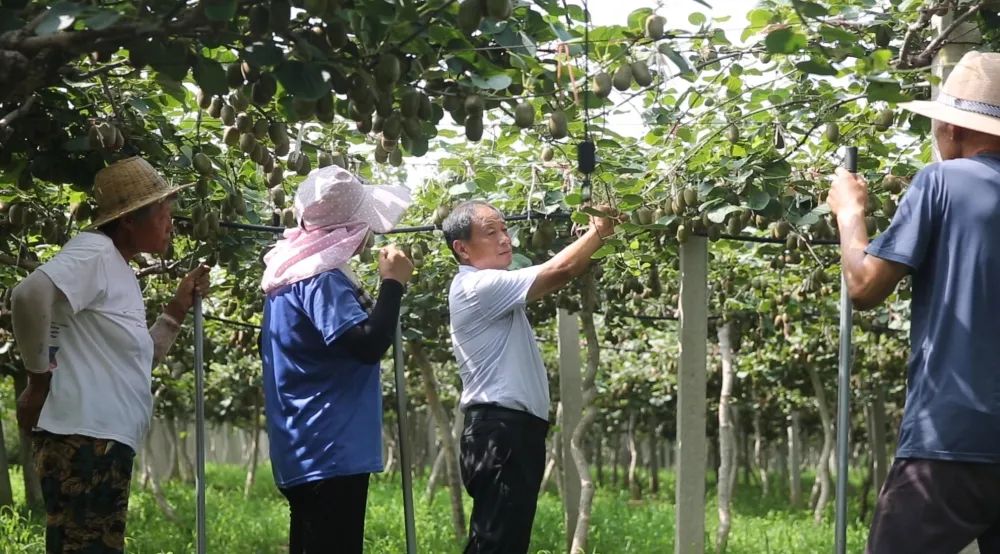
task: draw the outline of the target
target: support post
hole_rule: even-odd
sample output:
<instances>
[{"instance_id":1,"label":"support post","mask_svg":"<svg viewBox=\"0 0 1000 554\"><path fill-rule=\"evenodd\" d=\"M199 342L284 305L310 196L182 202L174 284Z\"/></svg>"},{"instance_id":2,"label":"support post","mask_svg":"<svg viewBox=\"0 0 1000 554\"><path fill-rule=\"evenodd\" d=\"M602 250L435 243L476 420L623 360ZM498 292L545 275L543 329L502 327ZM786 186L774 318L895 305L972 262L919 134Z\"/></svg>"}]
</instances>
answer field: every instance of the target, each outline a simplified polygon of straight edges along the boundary
<instances>
[{"instance_id":1,"label":"support post","mask_svg":"<svg viewBox=\"0 0 1000 554\"><path fill-rule=\"evenodd\" d=\"M194 334L195 394L196 440L196 550L197 554L206 554L206 547L205 450L204 377L204 321L202 301L201 297L196 295L194 305Z\"/></svg>"},{"instance_id":2,"label":"support post","mask_svg":"<svg viewBox=\"0 0 1000 554\"><path fill-rule=\"evenodd\" d=\"M840 330L836 435L837 451L835 545L835 553L846 554L848 460L849 462L850 385L852 330L852 306L848 291L846 277L842 270L841 275L840 310ZM846 168L853 173L857 171L857 147L849 147L847 151ZM820 463L827 463L824 459Z\"/></svg>"},{"instance_id":3,"label":"support post","mask_svg":"<svg viewBox=\"0 0 1000 554\"><path fill-rule=\"evenodd\" d=\"M397 320L394 342L394 370L397 406L397 416L400 451L400 468L402 479L404 510L404 520L407 549L407 554L416 554L416 544L413 496L412 492L411 455L410 445L407 439L406 424L407 401L404 370L401 325Z\"/></svg>"},{"instance_id":4,"label":"support post","mask_svg":"<svg viewBox=\"0 0 1000 554\"><path fill-rule=\"evenodd\" d=\"M680 294L680 343L681 350L678 380L676 506L676 529L675 552L679 554L696 554L704 552L705 528L705 484L707 459L706 414L707 406L706 365L708 331L707 326L707 279L708 243L705 237L691 236L680 248L681 289Z\"/></svg>"},{"instance_id":5,"label":"support post","mask_svg":"<svg viewBox=\"0 0 1000 554\"><path fill-rule=\"evenodd\" d=\"M579 315L560 308L557 313L558 327L558 342L560 381L560 397L563 408L563 420L561 437L563 457L563 500L564 506L567 549L571 546L578 517L581 489L580 477L572 457L571 442L574 430L582 419L582 384Z\"/></svg>"}]
</instances>

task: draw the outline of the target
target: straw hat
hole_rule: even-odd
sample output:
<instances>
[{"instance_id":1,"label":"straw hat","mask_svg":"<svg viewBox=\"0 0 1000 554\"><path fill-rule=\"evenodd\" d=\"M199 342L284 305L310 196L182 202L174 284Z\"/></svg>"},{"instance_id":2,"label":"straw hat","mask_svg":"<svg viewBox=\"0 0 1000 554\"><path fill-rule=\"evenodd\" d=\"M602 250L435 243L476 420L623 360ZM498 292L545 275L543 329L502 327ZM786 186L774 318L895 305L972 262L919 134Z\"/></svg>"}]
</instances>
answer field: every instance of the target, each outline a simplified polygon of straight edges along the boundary
<instances>
[{"instance_id":1,"label":"straw hat","mask_svg":"<svg viewBox=\"0 0 1000 554\"><path fill-rule=\"evenodd\" d=\"M948 77L935 101L917 101L901 103L900 107L924 116L961 127L993 135L1000 136L1000 53L984 53L972 51L964 55Z\"/></svg>"},{"instance_id":2,"label":"straw hat","mask_svg":"<svg viewBox=\"0 0 1000 554\"><path fill-rule=\"evenodd\" d=\"M114 163L98 171L95 177L93 193L97 206L91 227L96 227L172 195L194 183L173 187L144 159L134 156Z\"/></svg>"}]
</instances>

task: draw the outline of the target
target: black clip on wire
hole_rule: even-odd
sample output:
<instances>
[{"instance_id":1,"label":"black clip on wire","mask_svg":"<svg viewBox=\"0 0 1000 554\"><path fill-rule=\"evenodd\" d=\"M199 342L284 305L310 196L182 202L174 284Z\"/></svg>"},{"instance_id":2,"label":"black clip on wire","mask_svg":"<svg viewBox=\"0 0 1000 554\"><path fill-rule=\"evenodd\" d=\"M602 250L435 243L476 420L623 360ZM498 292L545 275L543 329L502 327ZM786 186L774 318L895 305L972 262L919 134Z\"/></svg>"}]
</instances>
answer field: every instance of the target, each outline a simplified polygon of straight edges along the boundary
<instances>
[{"instance_id":1,"label":"black clip on wire","mask_svg":"<svg viewBox=\"0 0 1000 554\"><path fill-rule=\"evenodd\" d=\"M578 169L584 176L581 192L584 201L589 201L591 198L591 187L590 174L594 171L596 164L596 149L595 144L588 139L579 144L577 153Z\"/></svg>"}]
</instances>

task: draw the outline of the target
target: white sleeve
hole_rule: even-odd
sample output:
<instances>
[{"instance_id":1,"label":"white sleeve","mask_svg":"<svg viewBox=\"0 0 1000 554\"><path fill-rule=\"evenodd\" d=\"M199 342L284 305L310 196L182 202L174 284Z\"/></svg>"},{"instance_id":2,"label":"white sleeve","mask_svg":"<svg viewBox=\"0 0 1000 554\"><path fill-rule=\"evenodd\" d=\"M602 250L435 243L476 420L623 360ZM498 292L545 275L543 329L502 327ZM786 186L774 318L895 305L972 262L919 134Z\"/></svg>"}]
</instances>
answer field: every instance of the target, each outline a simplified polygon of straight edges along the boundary
<instances>
[{"instance_id":1,"label":"white sleeve","mask_svg":"<svg viewBox=\"0 0 1000 554\"><path fill-rule=\"evenodd\" d=\"M83 246L74 248L64 249L49 261L37 269L45 274L65 296L74 315L88 307L105 292L107 280L105 269L105 250Z\"/></svg>"},{"instance_id":2,"label":"white sleeve","mask_svg":"<svg viewBox=\"0 0 1000 554\"><path fill-rule=\"evenodd\" d=\"M12 305L12 319L14 335L26 369L35 373L43 373L49 370L49 335L54 305L61 298L61 294L45 273L34 271L13 290Z\"/></svg>"},{"instance_id":3,"label":"white sleeve","mask_svg":"<svg viewBox=\"0 0 1000 554\"><path fill-rule=\"evenodd\" d=\"M541 268L540 266L533 266L512 271L502 270L482 270L475 273L476 281L474 287L477 302L487 319L493 319L504 316L513 309L526 303L527 295Z\"/></svg>"}]
</instances>

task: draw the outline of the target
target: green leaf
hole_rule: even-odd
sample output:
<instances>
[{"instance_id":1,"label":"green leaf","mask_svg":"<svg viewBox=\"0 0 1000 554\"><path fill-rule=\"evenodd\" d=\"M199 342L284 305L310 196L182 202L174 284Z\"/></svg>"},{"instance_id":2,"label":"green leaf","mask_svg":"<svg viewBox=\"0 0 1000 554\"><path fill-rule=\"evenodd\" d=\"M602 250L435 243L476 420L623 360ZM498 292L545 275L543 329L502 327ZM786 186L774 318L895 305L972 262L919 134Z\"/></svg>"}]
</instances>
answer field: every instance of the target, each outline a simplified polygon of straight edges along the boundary
<instances>
[{"instance_id":1,"label":"green leaf","mask_svg":"<svg viewBox=\"0 0 1000 554\"><path fill-rule=\"evenodd\" d=\"M802 0L793 0L793 3L804 16L810 18L815 18L827 16L829 14L829 10L824 6L813 2Z\"/></svg>"},{"instance_id":2,"label":"green leaf","mask_svg":"<svg viewBox=\"0 0 1000 554\"><path fill-rule=\"evenodd\" d=\"M707 20L706 16L702 13L698 12L694 12L689 15L688 20L692 25L700 26Z\"/></svg>"},{"instance_id":3,"label":"green leaf","mask_svg":"<svg viewBox=\"0 0 1000 554\"><path fill-rule=\"evenodd\" d=\"M80 4L69 2L60 2L52 6L43 16L41 20L35 29L35 34L39 36L44 36L49 35L67 28L73 25L78 15L84 10L84 6Z\"/></svg>"},{"instance_id":4,"label":"green leaf","mask_svg":"<svg viewBox=\"0 0 1000 554\"><path fill-rule=\"evenodd\" d=\"M859 36L840 28L827 25L821 25L819 29L820 36L829 41L837 41L842 42L848 45L852 45L857 43L859 39Z\"/></svg>"},{"instance_id":5,"label":"green leaf","mask_svg":"<svg viewBox=\"0 0 1000 554\"><path fill-rule=\"evenodd\" d=\"M307 100L316 100L330 92L329 84L325 81L320 67L314 64L295 60L287 60L276 67L274 73L278 80L289 94Z\"/></svg>"},{"instance_id":6,"label":"green leaf","mask_svg":"<svg viewBox=\"0 0 1000 554\"><path fill-rule=\"evenodd\" d=\"M797 63L795 64L796 68L805 73L820 75L835 76L838 74L838 70L831 65L827 61L820 59L812 58L809 60Z\"/></svg>"},{"instance_id":7,"label":"green leaf","mask_svg":"<svg viewBox=\"0 0 1000 554\"><path fill-rule=\"evenodd\" d=\"M211 21L225 22L233 19L236 14L238 4L238 0L202 0L202 4L206 18Z\"/></svg>"},{"instance_id":8,"label":"green leaf","mask_svg":"<svg viewBox=\"0 0 1000 554\"><path fill-rule=\"evenodd\" d=\"M771 23L775 15L773 11L761 8L750 10L747 16L747 20L749 21L750 25L755 31L759 31Z\"/></svg>"},{"instance_id":9,"label":"green leaf","mask_svg":"<svg viewBox=\"0 0 1000 554\"><path fill-rule=\"evenodd\" d=\"M604 244L592 255L592 259L601 259L609 255L614 254L615 251L613 246L610 244Z\"/></svg>"},{"instance_id":10,"label":"green leaf","mask_svg":"<svg viewBox=\"0 0 1000 554\"><path fill-rule=\"evenodd\" d=\"M100 30L105 29L116 23L121 16L121 13L106 9L97 9L90 14L84 21L86 27L93 30Z\"/></svg>"},{"instance_id":11,"label":"green leaf","mask_svg":"<svg viewBox=\"0 0 1000 554\"><path fill-rule=\"evenodd\" d=\"M755 190L750 195L748 199L748 207L752 210L756 211L764 209L770 202L771 198L769 194L762 190Z\"/></svg>"},{"instance_id":12,"label":"green leaf","mask_svg":"<svg viewBox=\"0 0 1000 554\"><path fill-rule=\"evenodd\" d=\"M714 223L723 223L727 215L731 213L741 211L743 208L739 206L728 205L714 210L708 213L708 219Z\"/></svg>"},{"instance_id":13,"label":"green leaf","mask_svg":"<svg viewBox=\"0 0 1000 554\"><path fill-rule=\"evenodd\" d=\"M870 79L866 91L867 98L872 101L903 102L910 98L901 92L901 86L899 82L891 79Z\"/></svg>"},{"instance_id":14,"label":"green leaf","mask_svg":"<svg viewBox=\"0 0 1000 554\"><path fill-rule=\"evenodd\" d=\"M476 183L473 181L467 181L451 186L448 191L449 195L453 197L465 195L474 193L477 189Z\"/></svg>"},{"instance_id":15,"label":"green leaf","mask_svg":"<svg viewBox=\"0 0 1000 554\"><path fill-rule=\"evenodd\" d=\"M628 27L631 29L640 29L644 28L645 22L648 16L652 15L655 12L650 8L641 8L631 12L628 16Z\"/></svg>"},{"instance_id":16,"label":"green leaf","mask_svg":"<svg viewBox=\"0 0 1000 554\"><path fill-rule=\"evenodd\" d=\"M484 78L474 74L470 76L470 81L477 87L484 90L500 90L505 89L511 85L513 81L511 77L504 73L499 73L494 75Z\"/></svg>"},{"instance_id":17,"label":"green leaf","mask_svg":"<svg viewBox=\"0 0 1000 554\"><path fill-rule=\"evenodd\" d=\"M522 254L518 253L514 253L512 257L512 262L508 269L513 270L519 269L532 266L533 264L532 260Z\"/></svg>"},{"instance_id":18,"label":"green leaf","mask_svg":"<svg viewBox=\"0 0 1000 554\"><path fill-rule=\"evenodd\" d=\"M219 63L208 58L200 57L193 68L193 75L195 80L204 93L211 95L222 95L227 93L228 89L225 71Z\"/></svg>"},{"instance_id":19,"label":"green leaf","mask_svg":"<svg viewBox=\"0 0 1000 554\"><path fill-rule=\"evenodd\" d=\"M283 51L273 43L256 42L246 47L243 52L243 57L252 64L259 67L278 65L283 59Z\"/></svg>"},{"instance_id":20,"label":"green leaf","mask_svg":"<svg viewBox=\"0 0 1000 554\"><path fill-rule=\"evenodd\" d=\"M765 46L768 52L774 53L789 54L799 51L807 46L807 37L803 34L797 32L792 29L787 27L771 31L765 39Z\"/></svg>"},{"instance_id":21,"label":"green leaf","mask_svg":"<svg viewBox=\"0 0 1000 554\"><path fill-rule=\"evenodd\" d=\"M691 73L692 71L689 65L683 56L682 56L672 48L665 43L664 43L659 46L659 52L665 55L672 62L676 65L681 73Z\"/></svg>"}]
</instances>

